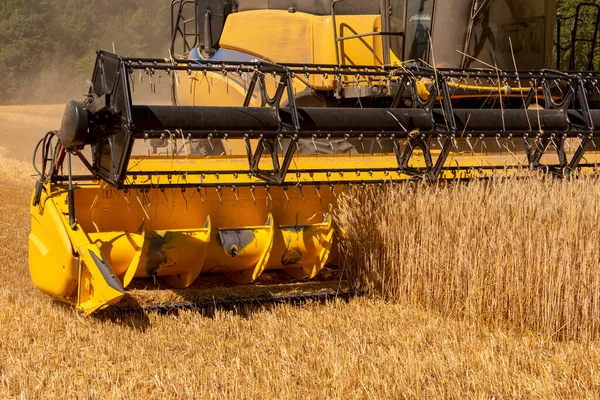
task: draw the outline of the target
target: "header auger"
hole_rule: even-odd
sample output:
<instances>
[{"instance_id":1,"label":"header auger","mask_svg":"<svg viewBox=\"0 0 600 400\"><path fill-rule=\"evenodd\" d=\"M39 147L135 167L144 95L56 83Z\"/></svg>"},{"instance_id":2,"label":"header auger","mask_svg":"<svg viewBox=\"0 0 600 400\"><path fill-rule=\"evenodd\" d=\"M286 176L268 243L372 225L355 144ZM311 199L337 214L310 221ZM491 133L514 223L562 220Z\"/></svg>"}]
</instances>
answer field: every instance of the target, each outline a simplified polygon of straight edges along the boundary
<instances>
[{"instance_id":1,"label":"header auger","mask_svg":"<svg viewBox=\"0 0 600 400\"><path fill-rule=\"evenodd\" d=\"M223 274L236 283L254 283L264 271L282 269L295 278L314 278L325 266L337 264L335 224L330 213L339 194L353 187L394 185L407 180L442 180L514 175L536 168L561 177L580 170L596 171L599 154L596 149L600 121L598 76L597 72L507 68L469 55L470 44L455 43L468 60L475 59L484 67L438 66L434 60L436 38L431 15L449 5L442 1L406 1L404 22L414 17L418 25L400 31L386 13L376 15L352 14L380 8L379 1L363 2L357 9L347 0L346 14L336 15L336 1L329 4L330 15L319 1L290 1L290 7L250 7L251 2L207 1L173 1L173 52L179 35L186 57L154 58L129 58L99 50L89 93L85 99L68 103L60 130L49 132L41 144L43 163L31 206L30 267L33 281L41 290L90 313L118 302L134 278L153 277L175 288L188 288L201 274ZM272 44L259 43L264 31L256 32L252 43L237 35L246 22L264 19L305 35L294 40L310 41L309 62L296 62L295 56L281 46L291 46L287 37L272 36ZM172 105L136 104L135 88L145 80L154 92L158 82L167 82L174 88ZM494 1L469 3L455 5L455 9L466 8L472 31L489 13ZM423 56L408 62L399 62L406 55L394 53L394 37L407 39L412 28L414 40L411 52ZM196 34L181 28L187 8L192 6ZM74 174L72 159L80 159L87 175ZM510 41L511 61L516 68L520 60ZM315 63L317 47L332 44L329 50L318 49L324 62ZM542 38L549 15L541 13ZM364 29L365 15L370 19L372 32ZM352 61L370 58L375 61L364 65ZM281 26L270 25L271 34L280 33ZM427 34L423 48L419 28ZM273 51L283 52L279 59L268 54Z\"/></svg>"}]
</instances>

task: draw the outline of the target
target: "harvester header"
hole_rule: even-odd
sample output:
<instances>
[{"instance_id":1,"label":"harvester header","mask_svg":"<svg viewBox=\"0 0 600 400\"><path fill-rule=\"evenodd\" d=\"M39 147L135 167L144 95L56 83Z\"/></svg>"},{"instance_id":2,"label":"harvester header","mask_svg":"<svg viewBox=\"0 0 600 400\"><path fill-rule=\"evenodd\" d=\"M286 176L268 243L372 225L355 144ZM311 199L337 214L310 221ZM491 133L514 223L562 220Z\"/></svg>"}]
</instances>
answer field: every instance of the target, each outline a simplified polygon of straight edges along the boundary
<instances>
[{"instance_id":1,"label":"harvester header","mask_svg":"<svg viewBox=\"0 0 600 400\"><path fill-rule=\"evenodd\" d=\"M88 96L68 103L60 130L49 132L37 147L43 161L31 208L30 265L33 282L43 291L90 313L119 302L131 281L145 278L177 288L188 288L200 275L223 274L236 283L255 283L265 271L283 269L295 279L313 278L324 268L338 263L335 224L331 214L339 195L353 187L395 185L402 181L465 179L520 175L535 168L562 177L578 171L596 172L599 154L596 149L600 123L598 73L594 71L565 71L543 68L549 52L541 49L542 59L534 59L522 49L498 49L498 58L477 56L494 42L465 43L482 25L503 22L508 26L522 20L527 32L547 37L548 7L538 11L509 2L517 12L503 19L489 13L497 6L493 1L457 4L469 25L451 33L460 57L439 57L449 62L435 63L436 47L448 1L407 1L404 8L391 8L405 19L395 21L385 11L389 2L328 2L329 14L321 1L255 5L251 2L207 1L173 1L173 47L182 42L185 55L162 58L129 58L103 50L98 52ZM153 93L161 82L171 86L171 103L140 103L136 97L140 85L148 85ZM267 21L262 29L252 29L251 41L243 34L249 21ZM283 30L297 33L293 46ZM193 21L193 34L186 29L185 21ZM262 35L275 33L270 44ZM405 59L413 49L418 58ZM73 159L82 161L75 173Z\"/></svg>"}]
</instances>

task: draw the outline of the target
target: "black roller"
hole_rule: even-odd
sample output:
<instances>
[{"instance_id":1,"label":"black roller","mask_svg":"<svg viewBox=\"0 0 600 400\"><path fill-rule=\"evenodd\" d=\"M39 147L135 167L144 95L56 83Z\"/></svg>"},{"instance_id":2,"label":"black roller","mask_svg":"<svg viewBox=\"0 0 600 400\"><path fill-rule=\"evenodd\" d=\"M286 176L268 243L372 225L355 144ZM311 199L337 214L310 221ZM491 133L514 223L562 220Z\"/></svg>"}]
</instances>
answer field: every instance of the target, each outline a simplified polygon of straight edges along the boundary
<instances>
[{"instance_id":1,"label":"black roller","mask_svg":"<svg viewBox=\"0 0 600 400\"><path fill-rule=\"evenodd\" d=\"M170 106L147 106L135 105L132 110L135 131L162 130L160 131L181 129L183 130L216 131L234 132L239 131L279 131L279 125L275 110L270 108L219 107Z\"/></svg>"},{"instance_id":2,"label":"black roller","mask_svg":"<svg viewBox=\"0 0 600 400\"><path fill-rule=\"evenodd\" d=\"M415 129L426 131L433 130L433 124L431 119L423 109L395 109L373 108L322 108L306 108L298 109L301 129L305 131L321 131L342 132L356 131L377 132L384 131L388 132L403 131L411 131ZM289 109L281 109L281 114L283 122L291 123L291 115Z\"/></svg>"},{"instance_id":3,"label":"black roller","mask_svg":"<svg viewBox=\"0 0 600 400\"><path fill-rule=\"evenodd\" d=\"M185 131L209 131L226 132L232 134L250 132L270 132L275 133L280 131L280 124L276 109L252 107L204 107L182 106L133 106L134 131L160 131L181 129ZM354 131L367 132L401 132L417 129L425 131L433 129L432 121L425 111L418 109L366 109L344 108L300 108L298 112L301 131L308 133L313 132L350 132ZM289 126L293 125L290 109L280 109L281 122Z\"/></svg>"},{"instance_id":4,"label":"black roller","mask_svg":"<svg viewBox=\"0 0 600 400\"><path fill-rule=\"evenodd\" d=\"M501 110L495 109L491 110L475 109L454 109L454 115L458 131L500 131L504 128L508 131L525 131L542 129L548 131L564 131L568 130L568 123L564 112L560 110L522 110L508 109L504 110L504 116ZM444 115L439 111L435 111L435 117L439 124L443 126L444 122Z\"/></svg>"}]
</instances>

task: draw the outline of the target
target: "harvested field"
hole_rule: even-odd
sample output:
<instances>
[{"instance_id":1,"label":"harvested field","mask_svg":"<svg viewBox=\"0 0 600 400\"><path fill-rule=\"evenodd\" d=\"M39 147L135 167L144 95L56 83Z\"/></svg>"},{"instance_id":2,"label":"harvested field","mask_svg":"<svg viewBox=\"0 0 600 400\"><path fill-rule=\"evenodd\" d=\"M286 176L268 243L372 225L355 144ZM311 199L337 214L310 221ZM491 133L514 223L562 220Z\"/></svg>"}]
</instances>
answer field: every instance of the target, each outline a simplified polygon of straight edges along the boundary
<instances>
[{"instance_id":1,"label":"harvested field","mask_svg":"<svg viewBox=\"0 0 600 400\"><path fill-rule=\"evenodd\" d=\"M87 318L39 293L30 282L27 266L28 205L32 184L30 165L15 154L30 154L24 143L35 142L35 137L15 139L22 121L32 121L39 108L27 107L9 124L3 118L5 109L0 107L0 121L3 152L0 161L0 355L0 398L417 398L462 397L589 398L600 397L600 348L589 327L598 324L583 317L598 318L590 306L598 294L594 272L598 267L597 199L600 184L593 180L577 182L523 181L493 187L418 188L413 193L422 205L405 196L396 204L417 207L410 219L395 221L393 209L388 208L391 233L398 224L414 223L406 240L421 241L420 255L436 257L449 270L440 275L426 259L414 265L415 277L404 276L400 263L389 264L392 260L417 261L417 251L406 255L374 253L370 267L397 274L385 295L393 301L363 298L351 301L249 310L242 314L219 312L210 318L193 311L170 315L147 314L103 315ZM516 311L512 306L530 307L534 304L553 314L553 307L565 307L563 314L583 308L590 313L577 316L570 335L548 335L546 322L518 324L524 318L482 318L485 310ZM501 277L500 260L511 260L506 272L516 274L519 270L549 273L550 283L570 290L565 292L541 285L543 297L535 303L517 302L535 298L509 286L517 277ZM513 225L534 207L516 196L518 192L538 194L531 202L539 205L540 215L531 215L528 225L538 233L532 237ZM426 234L441 217L438 241L448 254L440 254ZM386 218L382 215L371 221L362 239L373 245L379 231L375 222ZM471 303L474 313L450 312L452 299L456 299L455 309ZM483 207L492 207L490 227L482 227ZM555 244L564 236L563 247L536 250L535 243ZM573 218L579 206L583 218L565 224L553 214ZM415 297L406 296L405 285L432 284L426 289L411 290ZM59 124L61 106L40 133ZM535 268L553 268L557 259L571 274L552 269L545 272ZM357 213L363 218L373 214L366 199L358 198L367 207ZM519 233L512 249L501 237ZM428 266L428 279L418 280L417 271ZM481 284L476 296L463 285ZM494 309L485 305L496 300L504 304ZM465 280L460 274L469 272L475 277ZM531 320L542 316L531 309ZM493 250L487 250L491 238L495 238ZM520 289L538 289L531 283ZM434 200L448 206L435 208ZM566 233L582 234L572 240ZM452 243L461 251L457 254L448 243ZM454 295L442 296L444 288ZM536 266L531 263L542 261L547 264ZM476 225L467 229L468 220ZM501 197L492 201L491 194Z\"/></svg>"}]
</instances>

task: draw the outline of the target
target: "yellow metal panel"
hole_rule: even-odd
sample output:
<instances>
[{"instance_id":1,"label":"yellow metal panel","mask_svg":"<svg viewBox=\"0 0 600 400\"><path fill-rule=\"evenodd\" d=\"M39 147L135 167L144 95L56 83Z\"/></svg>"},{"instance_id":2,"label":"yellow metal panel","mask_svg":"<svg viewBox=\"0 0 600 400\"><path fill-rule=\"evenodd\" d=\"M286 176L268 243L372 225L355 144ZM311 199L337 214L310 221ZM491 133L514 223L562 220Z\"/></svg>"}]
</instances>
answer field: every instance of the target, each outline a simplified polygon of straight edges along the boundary
<instances>
[{"instance_id":1,"label":"yellow metal panel","mask_svg":"<svg viewBox=\"0 0 600 400\"><path fill-rule=\"evenodd\" d=\"M33 282L41 291L64 301L72 303L76 301L76 291L78 276L78 261L74 254L72 246L55 204L46 194L42 193L41 201L39 206L31 206L32 224L29 239L29 264L30 272Z\"/></svg>"},{"instance_id":2,"label":"yellow metal panel","mask_svg":"<svg viewBox=\"0 0 600 400\"><path fill-rule=\"evenodd\" d=\"M294 63L312 63L312 23L313 15L299 12L292 13L282 10L258 10L231 14L227 19L220 41L221 48L244 52L272 61Z\"/></svg>"},{"instance_id":3,"label":"yellow metal panel","mask_svg":"<svg viewBox=\"0 0 600 400\"><path fill-rule=\"evenodd\" d=\"M359 38L348 39L339 42L340 63L351 65L383 65L382 41L380 36L368 36ZM313 25L314 35L314 64L336 64L332 17L328 16L315 16ZM380 31L381 19L379 15L345 15L336 17L337 32L338 38ZM333 77L329 76L327 80L315 74L311 79L314 86L324 89L331 89Z\"/></svg>"},{"instance_id":4,"label":"yellow metal panel","mask_svg":"<svg viewBox=\"0 0 600 400\"><path fill-rule=\"evenodd\" d=\"M276 269L284 267L285 271L296 278L312 278L316 276L326 264L333 244L334 234L334 230L331 216L326 215L326 221L320 224L304 225L279 226L276 235L273 253L267 269L272 268ZM310 206L314 207L315 213L314 218L323 213L322 208L316 200L311 199Z\"/></svg>"}]
</instances>

